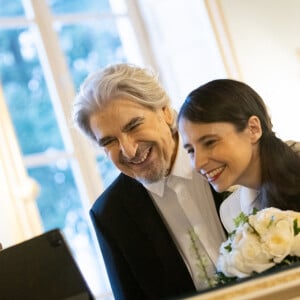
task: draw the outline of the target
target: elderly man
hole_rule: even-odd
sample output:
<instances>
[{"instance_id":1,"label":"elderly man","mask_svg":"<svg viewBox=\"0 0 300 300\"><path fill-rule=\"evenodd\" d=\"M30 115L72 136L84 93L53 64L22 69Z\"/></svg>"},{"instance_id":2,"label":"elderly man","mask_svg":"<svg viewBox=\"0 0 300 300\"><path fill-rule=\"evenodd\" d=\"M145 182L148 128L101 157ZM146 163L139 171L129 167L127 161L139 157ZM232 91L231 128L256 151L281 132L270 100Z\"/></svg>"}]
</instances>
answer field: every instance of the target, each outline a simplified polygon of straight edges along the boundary
<instances>
[{"instance_id":1,"label":"elderly man","mask_svg":"<svg viewBox=\"0 0 300 300\"><path fill-rule=\"evenodd\" d=\"M85 80L74 103L74 121L85 134L102 148L121 173L116 179L99 197L91 209L90 213L106 266L115 299L159 299L178 296L211 286L220 244L225 238L222 226L219 220L212 192L208 183L198 174L191 169L188 156L183 149L181 140L176 129L176 112L171 108L170 99L160 84L156 75L149 70L128 64L117 64L94 73Z\"/></svg>"}]
</instances>

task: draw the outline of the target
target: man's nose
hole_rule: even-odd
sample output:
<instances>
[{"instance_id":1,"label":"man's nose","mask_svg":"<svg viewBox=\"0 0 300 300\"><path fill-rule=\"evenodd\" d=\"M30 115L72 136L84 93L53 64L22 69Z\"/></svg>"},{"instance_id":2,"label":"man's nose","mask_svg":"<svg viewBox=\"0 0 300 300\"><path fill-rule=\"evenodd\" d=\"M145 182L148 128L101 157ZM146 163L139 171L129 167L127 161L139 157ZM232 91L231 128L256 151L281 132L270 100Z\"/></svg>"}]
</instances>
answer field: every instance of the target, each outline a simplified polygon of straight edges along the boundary
<instances>
[{"instance_id":1,"label":"man's nose","mask_svg":"<svg viewBox=\"0 0 300 300\"><path fill-rule=\"evenodd\" d=\"M120 149L122 153L122 154L125 158L130 159L134 158L136 154L138 146L138 144L131 139L126 137L127 138L123 138L122 141L119 141L120 145Z\"/></svg>"}]
</instances>

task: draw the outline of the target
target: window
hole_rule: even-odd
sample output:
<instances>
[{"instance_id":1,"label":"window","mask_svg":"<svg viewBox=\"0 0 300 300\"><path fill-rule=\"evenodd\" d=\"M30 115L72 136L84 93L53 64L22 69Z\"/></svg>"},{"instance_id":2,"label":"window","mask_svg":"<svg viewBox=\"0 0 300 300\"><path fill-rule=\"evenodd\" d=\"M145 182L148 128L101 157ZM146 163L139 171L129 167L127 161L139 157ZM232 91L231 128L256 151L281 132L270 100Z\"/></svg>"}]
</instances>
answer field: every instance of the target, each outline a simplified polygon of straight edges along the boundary
<instances>
[{"instance_id":1,"label":"window","mask_svg":"<svg viewBox=\"0 0 300 300\"><path fill-rule=\"evenodd\" d=\"M0 0L0 80L11 117L29 176L37 181L40 187L37 203L44 231L57 227L63 229L75 256L94 294L100 299L112 299L103 262L89 222L88 211L92 203L109 183L117 176L118 172L106 158L101 151L96 149L74 129L71 123L71 108L75 93L83 79L93 70L111 63L128 61L132 63L151 66L159 73L160 79L169 92L175 108L179 107L182 101L189 91L200 83L216 77L224 77L226 73L205 6L206 1L165 0L161 1L145 0L17 0L10 1ZM152 55L152 49L155 53L155 60Z\"/></svg>"},{"instance_id":2,"label":"window","mask_svg":"<svg viewBox=\"0 0 300 300\"><path fill-rule=\"evenodd\" d=\"M139 64L143 62L128 13L125 1L119 0L42 0L8 1L0 0L1 9L0 16L0 79L9 111L29 176L37 181L40 187L37 203L43 226L45 231L55 228L61 228L70 244L75 257L94 294L100 299L110 299L110 290L103 263L99 257L99 251L89 223L88 210L92 203L104 188L117 176L118 172L105 157L101 151L97 152L71 127L71 105L77 89L88 73L111 63L128 61Z\"/></svg>"}]
</instances>

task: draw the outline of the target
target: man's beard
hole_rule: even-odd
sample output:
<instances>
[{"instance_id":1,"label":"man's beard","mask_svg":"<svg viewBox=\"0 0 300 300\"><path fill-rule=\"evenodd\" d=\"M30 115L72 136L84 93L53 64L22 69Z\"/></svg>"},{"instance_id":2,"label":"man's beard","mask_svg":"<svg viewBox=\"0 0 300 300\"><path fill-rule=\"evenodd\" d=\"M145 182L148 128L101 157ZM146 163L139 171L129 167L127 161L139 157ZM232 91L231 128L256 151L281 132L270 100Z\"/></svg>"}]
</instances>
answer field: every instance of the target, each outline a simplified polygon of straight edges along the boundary
<instances>
[{"instance_id":1,"label":"man's beard","mask_svg":"<svg viewBox=\"0 0 300 300\"><path fill-rule=\"evenodd\" d=\"M168 169L165 162L162 162L162 166L159 169L157 168L149 170L148 170L146 174L144 172L144 176L136 176L135 179L141 183L144 184L149 184L157 182L161 180L168 175Z\"/></svg>"}]
</instances>

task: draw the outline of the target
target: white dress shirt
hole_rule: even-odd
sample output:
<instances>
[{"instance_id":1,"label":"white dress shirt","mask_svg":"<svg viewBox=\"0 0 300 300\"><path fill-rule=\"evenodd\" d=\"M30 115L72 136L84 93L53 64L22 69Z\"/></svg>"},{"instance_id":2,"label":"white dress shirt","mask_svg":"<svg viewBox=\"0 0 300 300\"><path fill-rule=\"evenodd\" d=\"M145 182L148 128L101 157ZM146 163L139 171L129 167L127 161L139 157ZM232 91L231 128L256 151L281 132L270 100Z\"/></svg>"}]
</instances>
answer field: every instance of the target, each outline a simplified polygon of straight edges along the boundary
<instances>
[{"instance_id":1,"label":"white dress shirt","mask_svg":"<svg viewBox=\"0 0 300 300\"><path fill-rule=\"evenodd\" d=\"M200 289L202 286L201 280L198 275L197 262L191 251L191 240L188 232L191 228L197 234L203 246L211 260L216 264L218 258L220 245L225 239L225 234L218 216L211 191L208 182L199 174L192 170L188 155L183 148L181 139L179 137L179 143L177 156L173 167L169 176L158 182L145 185L146 188L150 193L178 248L186 264L193 279L196 288Z\"/></svg>"}]
</instances>

